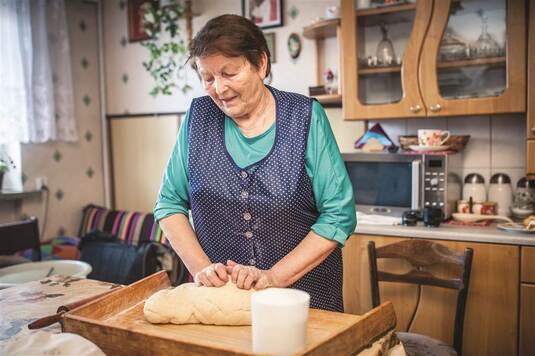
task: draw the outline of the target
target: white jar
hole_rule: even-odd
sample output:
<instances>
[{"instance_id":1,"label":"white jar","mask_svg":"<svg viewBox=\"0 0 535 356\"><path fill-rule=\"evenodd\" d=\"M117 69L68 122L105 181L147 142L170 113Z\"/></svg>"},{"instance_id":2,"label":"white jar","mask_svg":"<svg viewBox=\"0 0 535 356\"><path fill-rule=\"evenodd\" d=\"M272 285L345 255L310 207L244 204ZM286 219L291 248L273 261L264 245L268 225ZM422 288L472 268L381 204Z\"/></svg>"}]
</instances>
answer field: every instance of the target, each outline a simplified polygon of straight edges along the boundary
<instances>
[{"instance_id":1,"label":"white jar","mask_svg":"<svg viewBox=\"0 0 535 356\"><path fill-rule=\"evenodd\" d=\"M511 212L510 208L511 208L513 201L513 193L511 185L511 181L510 177L506 174L498 173L493 175L490 182L488 195L489 201L493 201L497 203L497 214L501 216L510 216Z\"/></svg>"},{"instance_id":2,"label":"white jar","mask_svg":"<svg viewBox=\"0 0 535 356\"><path fill-rule=\"evenodd\" d=\"M473 173L466 176L464 181L463 192L463 200L469 201L471 197L474 203L479 202L483 202L487 201L487 194L484 179L482 175L475 173Z\"/></svg>"}]
</instances>

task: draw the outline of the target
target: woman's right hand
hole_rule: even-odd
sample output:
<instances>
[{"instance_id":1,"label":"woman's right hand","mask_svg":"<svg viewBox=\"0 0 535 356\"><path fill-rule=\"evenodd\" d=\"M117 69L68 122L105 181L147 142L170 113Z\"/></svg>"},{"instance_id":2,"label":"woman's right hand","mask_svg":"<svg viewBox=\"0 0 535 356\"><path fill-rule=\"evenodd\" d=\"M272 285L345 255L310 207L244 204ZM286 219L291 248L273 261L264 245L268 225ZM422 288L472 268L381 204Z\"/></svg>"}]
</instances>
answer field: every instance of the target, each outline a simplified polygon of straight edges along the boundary
<instances>
[{"instance_id":1,"label":"woman's right hand","mask_svg":"<svg viewBox=\"0 0 535 356\"><path fill-rule=\"evenodd\" d=\"M229 277L227 271L226 266L221 263L214 263L204 268L199 272L195 274L194 279L195 286L219 287L224 286L227 282Z\"/></svg>"}]
</instances>

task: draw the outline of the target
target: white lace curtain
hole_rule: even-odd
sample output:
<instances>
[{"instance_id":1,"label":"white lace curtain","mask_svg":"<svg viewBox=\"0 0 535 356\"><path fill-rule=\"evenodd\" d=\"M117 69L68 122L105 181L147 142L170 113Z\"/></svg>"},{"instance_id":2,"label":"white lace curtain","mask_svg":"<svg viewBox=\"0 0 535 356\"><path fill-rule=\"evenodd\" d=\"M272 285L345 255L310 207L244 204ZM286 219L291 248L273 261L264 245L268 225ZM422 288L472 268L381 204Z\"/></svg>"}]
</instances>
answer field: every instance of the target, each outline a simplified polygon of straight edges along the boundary
<instances>
[{"instance_id":1,"label":"white lace curtain","mask_svg":"<svg viewBox=\"0 0 535 356\"><path fill-rule=\"evenodd\" d=\"M64 0L0 0L0 144L9 142L36 143L59 140L66 141L78 141L78 136L74 112L70 50Z\"/></svg>"}]
</instances>

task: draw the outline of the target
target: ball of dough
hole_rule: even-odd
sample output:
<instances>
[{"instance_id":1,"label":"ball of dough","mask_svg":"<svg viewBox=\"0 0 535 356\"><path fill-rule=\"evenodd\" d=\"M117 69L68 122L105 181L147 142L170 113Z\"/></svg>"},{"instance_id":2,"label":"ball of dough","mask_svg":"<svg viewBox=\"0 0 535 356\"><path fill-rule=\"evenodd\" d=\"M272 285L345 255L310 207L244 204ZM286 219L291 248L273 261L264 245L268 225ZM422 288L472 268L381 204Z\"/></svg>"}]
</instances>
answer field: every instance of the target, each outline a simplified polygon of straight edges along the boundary
<instances>
[{"instance_id":1,"label":"ball of dough","mask_svg":"<svg viewBox=\"0 0 535 356\"><path fill-rule=\"evenodd\" d=\"M144 304L144 316L149 322L155 323L192 324L196 323L218 325L251 325L251 308L250 304L251 294L256 292L252 289L248 290L240 289L229 280L226 285L219 287L196 286L192 283L186 283L171 289L160 290L149 298Z\"/></svg>"}]
</instances>

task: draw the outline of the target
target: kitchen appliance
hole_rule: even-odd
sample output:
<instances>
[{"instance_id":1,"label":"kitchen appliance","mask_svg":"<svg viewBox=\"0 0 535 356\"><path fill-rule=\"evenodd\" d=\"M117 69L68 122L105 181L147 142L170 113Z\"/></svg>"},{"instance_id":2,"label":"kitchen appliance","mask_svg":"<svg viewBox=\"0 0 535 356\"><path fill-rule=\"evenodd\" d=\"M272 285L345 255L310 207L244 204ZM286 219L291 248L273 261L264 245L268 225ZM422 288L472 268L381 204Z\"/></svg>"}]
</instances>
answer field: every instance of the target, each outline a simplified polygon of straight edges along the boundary
<instances>
[{"instance_id":1,"label":"kitchen appliance","mask_svg":"<svg viewBox=\"0 0 535 356\"><path fill-rule=\"evenodd\" d=\"M487 194L486 190L484 177L482 175L475 173L471 173L466 176L464 180L463 193L463 200L467 201L471 198L474 203L479 203L487 201Z\"/></svg>"},{"instance_id":2,"label":"kitchen appliance","mask_svg":"<svg viewBox=\"0 0 535 356\"><path fill-rule=\"evenodd\" d=\"M502 173L497 173L491 177L488 195L489 200L497 203L497 215L506 216L510 216L510 210L513 200L513 193L511 185L511 181L510 177L506 174Z\"/></svg>"},{"instance_id":3,"label":"kitchen appliance","mask_svg":"<svg viewBox=\"0 0 535 356\"><path fill-rule=\"evenodd\" d=\"M423 210L422 218L424 225L424 226L431 227L439 227L441 223L444 219L444 213L442 209L434 207L425 207Z\"/></svg>"},{"instance_id":4,"label":"kitchen appliance","mask_svg":"<svg viewBox=\"0 0 535 356\"><path fill-rule=\"evenodd\" d=\"M355 204L358 211L365 214L375 214L402 217L403 212L407 210L422 210L426 207L434 207L442 209L446 217L450 216L455 207L456 201L460 199L460 179L449 163L448 155L407 154L371 153L356 152L342 155L353 187Z\"/></svg>"}]
</instances>

